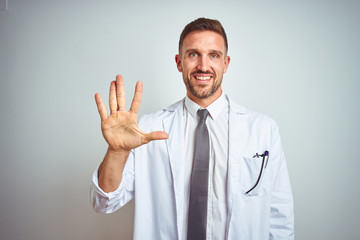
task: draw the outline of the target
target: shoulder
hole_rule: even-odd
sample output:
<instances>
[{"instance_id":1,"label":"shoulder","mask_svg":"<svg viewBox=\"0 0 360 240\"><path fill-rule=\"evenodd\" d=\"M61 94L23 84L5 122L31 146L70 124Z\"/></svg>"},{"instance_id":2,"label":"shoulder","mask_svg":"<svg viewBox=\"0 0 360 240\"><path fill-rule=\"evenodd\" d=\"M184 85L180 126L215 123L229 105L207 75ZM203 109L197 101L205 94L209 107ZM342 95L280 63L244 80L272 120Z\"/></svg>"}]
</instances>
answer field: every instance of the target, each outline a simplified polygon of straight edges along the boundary
<instances>
[{"instance_id":1,"label":"shoulder","mask_svg":"<svg viewBox=\"0 0 360 240\"><path fill-rule=\"evenodd\" d=\"M269 143L269 146L276 142L280 139L280 135L278 126L275 120L271 117L265 114L242 107L231 100L229 101L230 107L230 122L232 123L232 127L233 131L248 136L249 139L255 139L254 141L258 143L264 141Z\"/></svg>"},{"instance_id":2,"label":"shoulder","mask_svg":"<svg viewBox=\"0 0 360 240\"><path fill-rule=\"evenodd\" d=\"M277 126L276 121L271 117L267 115L247 108L238 104L230 98L227 96L229 102L230 110L231 114L234 114L236 118L242 119L247 121L248 123L252 125L256 125L265 127L269 127L273 128Z\"/></svg>"},{"instance_id":3,"label":"shoulder","mask_svg":"<svg viewBox=\"0 0 360 240\"><path fill-rule=\"evenodd\" d=\"M139 125L143 128L151 128L157 126L162 123L163 120L169 117L171 117L178 113L184 112L183 111L183 99L177 102L158 111L153 113L143 115L140 119L139 121Z\"/></svg>"}]
</instances>

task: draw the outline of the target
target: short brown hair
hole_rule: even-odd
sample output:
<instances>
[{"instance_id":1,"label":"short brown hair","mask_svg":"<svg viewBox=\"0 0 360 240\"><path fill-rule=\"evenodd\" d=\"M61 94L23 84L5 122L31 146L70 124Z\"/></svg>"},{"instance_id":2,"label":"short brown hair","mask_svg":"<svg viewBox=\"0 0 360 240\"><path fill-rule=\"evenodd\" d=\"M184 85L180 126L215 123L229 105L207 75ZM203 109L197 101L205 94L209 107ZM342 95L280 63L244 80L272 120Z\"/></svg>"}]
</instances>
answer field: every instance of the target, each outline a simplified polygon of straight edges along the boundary
<instances>
[{"instance_id":1,"label":"short brown hair","mask_svg":"<svg viewBox=\"0 0 360 240\"><path fill-rule=\"evenodd\" d=\"M180 36L179 45L179 53L180 53L182 46L184 40L186 36L192 32L197 31L211 31L215 32L219 34L223 37L225 44L225 50L227 54L228 46L227 37L224 29L222 25L218 20L214 19L203 18L199 18L195 20L186 25L182 32Z\"/></svg>"}]
</instances>

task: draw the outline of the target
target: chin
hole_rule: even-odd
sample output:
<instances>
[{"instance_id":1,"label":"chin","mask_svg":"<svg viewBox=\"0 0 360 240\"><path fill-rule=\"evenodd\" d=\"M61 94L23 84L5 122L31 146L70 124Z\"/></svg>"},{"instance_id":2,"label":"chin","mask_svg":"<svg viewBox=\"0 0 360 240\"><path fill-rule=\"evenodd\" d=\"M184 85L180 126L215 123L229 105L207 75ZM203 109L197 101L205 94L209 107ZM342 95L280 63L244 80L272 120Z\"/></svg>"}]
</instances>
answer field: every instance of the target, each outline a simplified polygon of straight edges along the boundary
<instances>
[{"instance_id":1,"label":"chin","mask_svg":"<svg viewBox=\"0 0 360 240\"><path fill-rule=\"evenodd\" d=\"M207 90L201 90L203 91L195 90L190 92L196 97L200 99L205 99L213 95L215 93L211 92L211 89Z\"/></svg>"}]
</instances>

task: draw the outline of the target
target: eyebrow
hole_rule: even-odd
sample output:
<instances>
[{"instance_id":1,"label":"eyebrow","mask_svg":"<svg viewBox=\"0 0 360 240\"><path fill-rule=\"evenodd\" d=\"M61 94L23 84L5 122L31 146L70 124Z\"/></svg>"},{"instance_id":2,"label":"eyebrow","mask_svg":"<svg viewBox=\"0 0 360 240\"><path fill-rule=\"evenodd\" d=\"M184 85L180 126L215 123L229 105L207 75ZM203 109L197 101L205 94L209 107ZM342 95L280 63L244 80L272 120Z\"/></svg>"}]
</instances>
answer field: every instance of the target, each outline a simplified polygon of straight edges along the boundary
<instances>
[{"instance_id":1,"label":"eyebrow","mask_svg":"<svg viewBox=\"0 0 360 240\"><path fill-rule=\"evenodd\" d=\"M221 55L221 56L224 55L224 54L225 53L220 50L211 49L209 52L211 53L215 53ZM190 52L199 52L199 50L197 49L188 49L185 51L185 55L186 54Z\"/></svg>"},{"instance_id":2,"label":"eyebrow","mask_svg":"<svg viewBox=\"0 0 360 240\"><path fill-rule=\"evenodd\" d=\"M219 50L211 50L210 52L218 54L221 56L224 55L224 52L223 52Z\"/></svg>"}]
</instances>

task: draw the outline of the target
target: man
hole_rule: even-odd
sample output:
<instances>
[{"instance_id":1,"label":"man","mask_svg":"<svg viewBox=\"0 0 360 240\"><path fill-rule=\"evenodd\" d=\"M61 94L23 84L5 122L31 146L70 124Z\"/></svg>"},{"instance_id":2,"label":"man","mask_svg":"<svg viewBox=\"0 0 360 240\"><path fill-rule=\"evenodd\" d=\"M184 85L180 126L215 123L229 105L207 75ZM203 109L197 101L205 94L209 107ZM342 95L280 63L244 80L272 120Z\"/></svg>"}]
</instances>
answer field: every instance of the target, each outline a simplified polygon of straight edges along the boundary
<instances>
[{"instance_id":1,"label":"man","mask_svg":"<svg viewBox=\"0 0 360 240\"><path fill-rule=\"evenodd\" d=\"M122 78L119 74L110 86L110 116L99 94L95 96L100 116L103 135L109 146L104 159L93 175L91 190L91 198L94 209L99 212L110 213L120 208L135 197L134 239L244 239L248 240L279 239L294 239L293 218L293 199L284 156L276 123L270 118L239 106L223 93L221 83L230 61L226 34L219 21L204 18L200 18L187 25L180 36L179 53L175 58L178 70L182 73L188 95L182 100L156 113L144 116L137 125L137 112L140 105L142 90L141 82L137 83L134 97L129 111L125 111L125 92Z\"/></svg>"}]
</instances>

